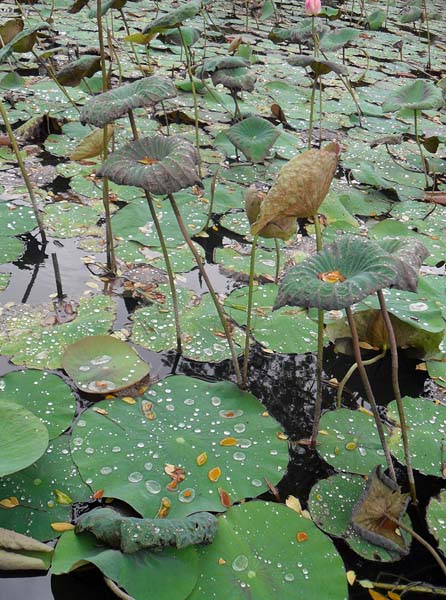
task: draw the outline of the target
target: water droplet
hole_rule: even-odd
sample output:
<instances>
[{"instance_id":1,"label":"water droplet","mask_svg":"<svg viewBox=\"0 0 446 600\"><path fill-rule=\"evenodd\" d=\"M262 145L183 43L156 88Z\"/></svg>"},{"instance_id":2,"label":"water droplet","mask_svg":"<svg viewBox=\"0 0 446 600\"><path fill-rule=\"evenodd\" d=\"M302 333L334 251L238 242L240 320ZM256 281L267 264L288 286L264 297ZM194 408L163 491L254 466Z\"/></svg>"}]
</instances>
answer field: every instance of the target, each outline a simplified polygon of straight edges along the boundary
<instances>
[{"instance_id":1,"label":"water droplet","mask_svg":"<svg viewBox=\"0 0 446 600\"><path fill-rule=\"evenodd\" d=\"M409 305L409 310L413 312L421 312L427 310L428 310L428 305L425 303L421 302L417 302Z\"/></svg>"},{"instance_id":2,"label":"water droplet","mask_svg":"<svg viewBox=\"0 0 446 600\"><path fill-rule=\"evenodd\" d=\"M288 582L293 582L295 580L295 576L291 573L288 573L284 575L284 580Z\"/></svg>"},{"instance_id":3,"label":"water droplet","mask_svg":"<svg viewBox=\"0 0 446 600\"><path fill-rule=\"evenodd\" d=\"M184 490L178 495L178 500L183 503L189 503L193 501L195 497L195 490L191 488L188 488Z\"/></svg>"},{"instance_id":4,"label":"water droplet","mask_svg":"<svg viewBox=\"0 0 446 600\"><path fill-rule=\"evenodd\" d=\"M243 415L243 411L241 410L222 410L218 412L221 417L229 419L239 417Z\"/></svg>"},{"instance_id":5,"label":"water droplet","mask_svg":"<svg viewBox=\"0 0 446 600\"><path fill-rule=\"evenodd\" d=\"M242 452L235 452L233 455L233 459L237 461L244 461L246 457L246 455Z\"/></svg>"},{"instance_id":6,"label":"water droplet","mask_svg":"<svg viewBox=\"0 0 446 600\"><path fill-rule=\"evenodd\" d=\"M121 447L117 446L114 446L112 449L113 454L114 453L117 453L121 451Z\"/></svg>"},{"instance_id":7,"label":"water droplet","mask_svg":"<svg viewBox=\"0 0 446 600\"><path fill-rule=\"evenodd\" d=\"M220 405L221 405L221 399L217 396L213 396L211 399L211 401L212 405L216 407Z\"/></svg>"},{"instance_id":8,"label":"water droplet","mask_svg":"<svg viewBox=\"0 0 446 600\"><path fill-rule=\"evenodd\" d=\"M161 484L158 482L154 480L149 480L145 482L145 486L148 492L154 494L158 494L161 490Z\"/></svg>"},{"instance_id":9,"label":"water droplet","mask_svg":"<svg viewBox=\"0 0 446 600\"><path fill-rule=\"evenodd\" d=\"M90 370L91 368L90 366L86 365L82 365L79 367L79 371L86 372Z\"/></svg>"},{"instance_id":10,"label":"water droplet","mask_svg":"<svg viewBox=\"0 0 446 600\"><path fill-rule=\"evenodd\" d=\"M246 431L246 425L243 423L237 423L234 427L234 431L238 433L242 433Z\"/></svg>"},{"instance_id":11,"label":"water droplet","mask_svg":"<svg viewBox=\"0 0 446 600\"><path fill-rule=\"evenodd\" d=\"M132 483L136 483L140 482L143 478L143 474L139 472L132 472L128 477L128 481Z\"/></svg>"},{"instance_id":12,"label":"water droplet","mask_svg":"<svg viewBox=\"0 0 446 600\"><path fill-rule=\"evenodd\" d=\"M148 471L152 470L153 466L154 465L150 462L147 462L144 464L144 468Z\"/></svg>"},{"instance_id":13,"label":"water droplet","mask_svg":"<svg viewBox=\"0 0 446 600\"><path fill-rule=\"evenodd\" d=\"M42 484L42 480L40 478L36 478L35 480L34 478L33 484L36 486L40 486Z\"/></svg>"},{"instance_id":14,"label":"water droplet","mask_svg":"<svg viewBox=\"0 0 446 600\"><path fill-rule=\"evenodd\" d=\"M232 563L232 567L234 571L241 572L247 569L249 562L248 557L242 554L240 555L239 555L234 559Z\"/></svg>"},{"instance_id":15,"label":"water droplet","mask_svg":"<svg viewBox=\"0 0 446 600\"><path fill-rule=\"evenodd\" d=\"M80 427L85 427L87 424L85 420L81 419L77 421L77 426Z\"/></svg>"},{"instance_id":16,"label":"water droplet","mask_svg":"<svg viewBox=\"0 0 446 600\"><path fill-rule=\"evenodd\" d=\"M253 479L251 482L253 486L257 487L261 487L262 485L262 481L258 479Z\"/></svg>"},{"instance_id":17,"label":"water droplet","mask_svg":"<svg viewBox=\"0 0 446 600\"><path fill-rule=\"evenodd\" d=\"M112 360L112 357L108 355L102 355L97 357L90 360L90 363L95 366L106 364Z\"/></svg>"},{"instance_id":18,"label":"water droplet","mask_svg":"<svg viewBox=\"0 0 446 600\"><path fill-rule=\"evenodd\" d=\"M108 474L112 473L112 470L114 470L110 467L106 466L100 469L100 473L103 475L110 475Z\"/></svg>"},{"instance_id":19,"label":"water droplet","mask_svg":"<svg viewBox=\"0 0 446 600\"><path fill-rule=\"evenodd\" d=\"M185 405L191 406L195 404L195 400L191 398L187 398L189 399L185 399L184 402Z\"/></svg>"},{"instance_id":20,"label":"water droplet","mask_svg":"<svg viewBox=\"0 0 446 600\"><path fill-rule=\"evenodd\" d=\"M85 449L85 453L89 454L90 455L94 453L94 448L90 447L88 447Z\"/></svg>"},{"instance_id":21,"label":"water droplet","mask_svg":"<svg viewBox=\"0 0 446 600\"><path fill-rule=\"evenodd\" d=\"M248 448L252 445L252 441L249 439L239 439L237 445L239 447L244 449Z\"/></svg>"}]
</instances>

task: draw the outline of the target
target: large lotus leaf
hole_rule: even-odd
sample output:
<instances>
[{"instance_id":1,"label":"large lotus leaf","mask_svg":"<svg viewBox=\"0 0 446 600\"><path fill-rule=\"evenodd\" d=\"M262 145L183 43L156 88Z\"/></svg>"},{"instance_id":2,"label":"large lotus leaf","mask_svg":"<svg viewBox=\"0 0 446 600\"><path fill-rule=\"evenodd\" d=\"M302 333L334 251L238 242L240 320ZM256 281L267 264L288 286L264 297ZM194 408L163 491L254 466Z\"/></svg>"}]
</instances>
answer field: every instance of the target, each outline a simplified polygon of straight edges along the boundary
<instances>
[{"instance_id":1,"label":"large lotus leaf","mask_svg":"<svg viewBox=\"0 0 446 600\"><path fill-rule=\"evenodd\" d=\"M392 562L401 558L400 554L392 550L378 546L362 538L354 530L351 524L352 512L356 504L364 492L366 485L366 480L361 476L342 473L334 475L318 482L311 490L308 503L309 510L314 521L322 530L332 536L343 538L357 554L369 560L385 562ZM412 538L402 530L402 535L408 547ZM402 520L406 525L410 525L410 519L405 515Z\"/></svg>"},{"instance_id":2,"label":"large lotus leaf","mask_svg":"<svg viewBox=\"0 0 446 600\"><path fill-rule=\"evenodd\" d=\"M193 17L199 13L201 9L201 0L196 0L194 1L190 1L185 5L170 11L166 14L151 21L143 30L142 34L153 33L158 33L174 27L181 25L184 21Z\"/></svg>"},{"instance_id":3,"label":"large lotus leaf","mask_svg":"<svg viewBox=\"0 0 446 600\"><path fill-rule=\"evenodd\" d=\"M82 480L72 460L68 446L69 436L61 436L52 442L41 458L31 466L18 472L0 479L0 499L17 499L18 504L10 508L0 505L0 527L4 526L43 541L51 539L58 535L55 530L51 527L51 523L64 522L70 522L73 502L84 502L89 500L92 492Z\"/></svg>"},{"instance_id":4,"label":"large lotus leaf","mask_svg":"<svg viewBox=\"0 0 446 600\"><path fill-rule=\"evenodd\" d=\"M0 528L0 570L48 570L51 563L53 548L34 539L5 528Z\"/></svg>"},{"instance_id":5,"label":"large lotus leaf","mask_svg":"<svg viewBox=\"0 0 446 600\"><path fill-rule=\"evenodd\" d=\"M438 540L439 547L444 554L446 550L446 491L442 490L438 496L432 497L427 508L426 518L431 534Z\"/></svg>"},{"instance_id":6,"label":"large lotus leaf","mask_svg":"<svg viewBox=\"0 0 446 600\"><path fill-rule=\"evenodd\" d=\"M101 58L97 55L82 55L79 59L65 65L55 74L56 79L62 86L75 87L80 84L83 78L89 78L101 69Z\"/></svg>"},{"instance_id":7,"label":"large lotus leaf","mask_svg":"<svg viewBox=\"0 0 446 600\"><path fill-rule=\"evenodd\" d=\"M331 600L342 600L347 597L347 585L343 563L330 539L317 528L312 521L301 516L283 505L255 501L233 507L219 518L219 525L216 537L212 545L198 549L201 575L189 600L208 600L211 594L214 600L243 600L249 597L259 600L270 600L276 596L284 600L306 600L319 597L322 589L325 597Z\"/></svg>"},{"instance_id":8,"label":"large lotus leaf","mask_svg":"<svg viewBox=\"0 0 446 600\"><path fill-rule=\"evenodd\" d=\"M214 85L222 84L225 87L232 91L253 91L255 86L256 76L250 72L248 68L242 67L237 68L229 68L225 69L221 68L212 73L211 78Z\"/></svg>"},{"instance_id":9,"label":"large lotus leaf","mask_svg":"<svg viewBox=\"0 0 446 600\"><path fill-rule=\"evenodd\" d=\"M198 575L198 557L194 547L189 547L179 551L175 549L166 549L161 552L156 552L144 550L134 554L123 554L122 552L99 545L95 537L87 533L78 535L70 531L63 534L56 547L52 567L52 573L56 575L70 572L87 563L92 563L105 575L126 591L135 600L146 600L150 597L159 600L183 600L188 597L196 583Z\"/></svg>"},{"instance_id":10,"label":"large lotus leaf","mask_svg":"<svg viewBox=\"0 0 446 600\"><path fill-rule=\"evenodd\" d=\"M325 247L322 251L289 270L281 281L275 307L276 309L286 305L322 308L328 310L344 308L353 304L382 288L393 284L398 276L397 264L392 260L391 256L375 243L361 238L345 236L338 241Z\"/></svg>"},{"instance_id":11,"label":"large lotus leaf","mask_svg":"<svg viewBox=\"0 0 446 600\"><path fill-rule=\"evenodd\" d=\"M176 95L176 87L169 78L155 75L150 77L141 79L101 94L90 99L83 107L80 116L80 122L83 124L89 123L96 127L101 128L126 114L130 110L141 107L152 106Z\"/></svg>"},{"instance_id":12,"label":"large lotus leaf","mask_svg":"<svg viewBox=\"0 0 446 600\"><path fill-rule=\"evenodd\" d=\"M348 68L341 64L331 61L319 59L313 56L303 55L295 55L287 61L293 66L310 67L317 77L333 72L337 74L346 75L348 74Z\"/></svg>"},{"instance_id":13,"label":"large lotus leaf","mask_svg":"<svg viewBox=\"0 0 446 600\"><path fill-rule=\"evenodd\" d=\"M81 390L92 393L107 394L135 384L147 375L149 371L149 365L139 357L135 350L126 343L112 336L101 335L84 337L66 347L62 360L62 366L75 383Z\"/></svg>"},{"instance_id":14,"label":"large lotus leaf","mask_svg":"<svg viewBox=\"0 0 446 600\"><path fill-rule=\"evenodd\" d=\"M0 404L0 477L22 470L40 458L47 448L49 439L48 431L40 419L20 405L13 402L4 400Z\"/></svg>"},{"instance_id":15,"label":"large lotus leaf","mask_svg":"<svg viewBox=\"0 0 446 600\"><path fill-rule=\"evenodd\" d=\"M446 426L446 409L444 405L429 401L424 398L416 398L404 397L403 402L405 415L408 426L408 436L411 453L413 468L427 475L434 475L438 477L443 477L445 459L444 454L444 442ZM405 464L404 452L400 427L395 427L389 440L390 450L401 463ZM388 415L399 424L398 412L395 400L387 406Z\"/></svg>"},{"instance_id":16,"label":"large lotus leaf","mask_svg":"<svg viewBox=\"0 0 446 600\"><path fill-rule=\"evenodd\" d=\"M196 148L186 140L178 136L166 136L156 135L128 143L113 153L106 159L97 173L98 177L106 177L116 183L140 187L153 194L165 194L174 193L184 188L200 183L200 178L196 170L198 156Z\"/></svg>"},{"instance_id":17,"label":"large lotus leaf","mask_svg":"<svg viewBox=\"0 0 446 600\"><path fill-rule=\"evenodd\" d=\"M417 80L402 86L388 96L382 107L384 112L395 112L402 109L421 110L439 109L443 104L443 99L441 89L432 82L424 79L417 79Z\"/></svg>"},{"instance_id":18,"label":"large lotus leaf","mask_svg":"<svg viewBox=\"0 0 446 600\"><path fill-rule=\"evenodd\" d=\"M359 37L360 32L358 29L350 27L345 27L343 28L335 29L325 35L322 40L320 46L322 50L327 51L335 51L340 49L349 44L357 38Z\"/></svg>"},{"instance_id":19,"label":"large lotus leaf","mask_svg":"<svg viewBox=\"0 0 446 600\"><path fill-rule=\"evenodd\" d=\"M277 292L278 286L274 284L260 286L254 289L253 298L253 310L251 324L251 331L253 338L269 351L301 354L316 351L317 347L317 323L310 319L305 309L285 307L280 310L273 312L273 305ZM240 325L246 325L248 297L248 286L232 292L225 301L225 307L233 319Z\"/></svg>"},{"instance_id":20,"label":"large lotus leaf","mask_svg":"<svg viewBox=\"0 0 446 600\"><path fill-rule=\"evenodd\" d=\"M165 270L165 264L161 247L148 247L137 242L127 241L122 241L115 249L115 253L116 257L130 264L139 264L150 265L156 268ZM196 262L187 244L182 244L175 248L169 247L169 258L171 265L173 271L177 273L185 273L197 267ZM204 250L202 246L194 244L200 256L204 259Z\"/></svg>"},{"instance_id":21,"label":"large lotus leaf","mask_svg":"<svg viewBox=\"0 0 446 600\"><path fill-rule=\"evenodd\" d=\"M192 291L181 288L177 290L178 296L183 346L183 355L196 360L217 362L232 357L226 340L223 327L217 313L210 294L206 294L199 299ZM176 348L176 329L170 294L166 286L160 287L158 291L165 296L165 301L161 303L156 302L149 306L136 310L133 315L132 341L153 351L161 351ZM241 354L244 339L244 335L240 329L234 327L232 334L236 348Z\"/></svg>"},{"instance_id":22,"label":"large lotus leaf","mask_svg":"<svg viewBox=\"0 0 446 600\"><path fill-rule=\"evenodd\" d=\"M269 39L275 43L279 43L285 41L301 44L306 42L311 45L313 36L313 28L311 22L310 23L306 20L302 19L298 26L288 29L274 28L269 35ZM321 40L325 37L326 33L330 31L330 28L321 22L317 22L315 25L315 31Z\"/></svg>"},{"instance_id":23,"label":"large lotus leaf","mask_svg":"<svg viewBox=\"0 0 446 600\"><path fill-rule=\"evenodd\" d=\"M374 419L371 415L360 411L353 411L342 408L337 410L327 412L321 417L317 449L320 455L331 465L338 470L366 475L378 464L385 463L384 452L381 446Z\"/></svg>"},{"instance_id":24,"label":"large lotus leaf","mask_svg":"<svg viewBox=\"0 0 446 600\"><path fill-rule=\"evenodd\" d=\"M195 72L196 76L202 79L221 69L228 70L236 69L244 67L250 67L250 61L238 56L216 56L205 60L202 65L197 68Z\"/></svg>"},{"instance_id":25,"label":"large lotus leaf","mask_svg":"<svg viewBox=\"0 0 446 600\"><path fill-rule=\"evenodd\" d=\"M113 323L115 306L112 298L105 296L96 296L88 298L81 298L77 316L73 321L61 324L48 326L42 323L43 317L49 314L45 306L31 307L27 305L14 305L4 310L0 317L1 326L0 331L0 350L2 354L11 355L11 360L14 364L25 365L31 368L42 369L52 369L61 368L61 360L64 348L68 345L88 335L98 335L107 333Z\"/></svg>"},{"instance_id":26,"label":"large lotus leaf","mask_svg":"<svg viewBox=\"0 0 446 600\"><path fill-rule=\"evenodd\" d=\"M131 554L142 550L153 549L162 549L168 547L174 547L181 549L191 545L208 544L212 543L217 530L217 519L213 514L206 512L200 512L181 518L158 517L153 519L143 519L136 517L125 517L113 509L99 508L82 515L76 525L76 533L91 532L97 540L107 546L119 549L126 554Z\"/></svg>"},{"instance_id":27,"label":"large lotus leaf","mask_svg":"<svg viewBox=\"0 0 446 600\"><path fill-rule=\"evenodd\" d=\"M164 43L173 45L182 46L183 42L189 47L196 43L201 36L201 32L197 29L193 27L181 27L177 29L176 28L167 30L159 36Z\"/></svg>"},{"instance_id":28,"label":"large lotus leaf","mask_svg":"<svg viewBox=\"0 0 446 600\"><path fill-rule=\"evenodd\" d=\"M117 212L112 219L112 226L114 235L125 240L135 241L147 246L159 246L159 240L146 200L138 199ZM186 228L191 236L199 234L207 222L208 205L194 197L178 195L176 196L177 204L181 197L180 209ZM171 206L169 202L155 203L155 209L161 224L166 243L168 248L177 247L184 242L184 238L180 230Z\"/></svg>"},{"instance_id":29,"label":"large lotus leaf","mask_svg":"<svg viewBox=\"0 0 446 600\"><path fill-rule=\"evenodd\" d=\"M46 372L28 370L26 371L16 371L6 374L0 381L0 407L3 401L9 400L21 405L41 419L48 430L50 440L56 437L70 426L75 412L75 400L70 388L61 378L56 375Z\"/></svg>"},{"instance_id":30,"label":"large lotus leaf","mask_svg":"<svg viewBox=\"0 0 446 600\"><path fill-rule=\"evenodd\" d=\"M11 203L0 203L0 237L7 237L9 243L9 236L14 236L24 234L31 231L36 228L37 224L33 210L29 205L19 205Z\"/></svg>"},{"instance_id":31,"label":"large lotus leaf","mask_svg":"<svg viewBox=\"0 0 446 600\"><path fill-rule=\"evenodd\" d=\"M37 32L44 29L49 29L49 24L41 22L33 26L23 30L18 33L6 44L0 49L0 63L5 62L13 52L23 52L25 53L31 51L37 39Z\"/></svg>"},{"instance_id":32,"label":"large lotus leaf","mask_svg":"<svg viewBox=\"0 0 446 600\"><path fill-rule=\"evenodd\" d=\"M336 142L332 142L320 150L309 150L290 160L280 171L277 180L269 191L266 198L262 203L259 217L251 228L251 232L254 236L267 225L280 217L307 217L314 216L327 194L337 166L339 151L339 146Z\"/></svg>"},{"instance_id":33,"label":"large lotus leaf","mask_svg":"<svg viewBox=\"0 0 446 600\"><path fill-rule=\"evenodd\" d=\"M261 117L255 116L247 118L231 127L226 133L231 142L252 162L262 162L267 156L281 132L267 120Z\"/></svg>"},{"instance_id":34,"label":"large lotus leaf","mask_svg":"<svg viewBox=\"0 0 446 600\"><path fill-rule=\"evenodd\" d=\"M44 215L44 222L47 234L60 238L72 238L78 236L85 236L93 233L97 233L97 228L96 224L99 219L99 210L90 206L86 206L67 201L62 201L47 205L45 208Z\"/></svg>"},{"instance_id":35,"label":"large lotus leaf","mask_svg":"<svg viewBox=\"0 0 446 600\"><path fill-rule=\"evenodd\" d=\"M105 496L118 498L127 502L143 516L152 518L156 515L163 497L171 504L169 517L181 517L200 511L221 512L231 503L246 497L256 496L266 490L265 477L274 485L279 481L288 461L287 445L277 437L278 425L272 417L264 416L264 409L257 399L228 382L211 383L183 376L172 376L160 382L130 406L121 400L103 401L99 407L108 414L100 414L90 407L74 427L72 447L74 459L83 477L95 490L102 489Z\"/></svg>"}]
</instances>

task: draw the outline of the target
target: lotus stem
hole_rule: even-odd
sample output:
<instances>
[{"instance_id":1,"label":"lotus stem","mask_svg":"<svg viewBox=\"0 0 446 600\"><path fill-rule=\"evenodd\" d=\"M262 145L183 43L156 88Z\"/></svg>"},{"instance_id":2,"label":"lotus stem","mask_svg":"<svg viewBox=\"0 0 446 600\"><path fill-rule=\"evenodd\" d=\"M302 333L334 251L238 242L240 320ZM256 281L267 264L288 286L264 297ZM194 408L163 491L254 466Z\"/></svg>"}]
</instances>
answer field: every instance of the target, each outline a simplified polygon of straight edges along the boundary
<instances>
[{"instance_id":1,"label":"lotus stem","mask_svg":"<svg viewBox=\"0 0 446 600\"><path fill-rule=\"evenodd\" d=\"M134 141L138 140L139 136L139 135L136 124L133 111L134 110L130 109L128 111L128 115L131 128L133 137Z\"/></svg>"},{"instance_id":2,"label":"lotus stem","mask_svg":"<svg viewBox=\"0 0 446 600\"><path fill-rule=\"evenodd\" d=\"M318 325L317 348L316 375L316 397L312 432L310 440L310 446L314 448L316 445L317 438L319 431L319 425L322 412L322 385L323 363L324 329L324 312L322 309L318 309ZM322 234L317 212L313 217L315 226L317 251L320 252L322 249Z\"/></svg>"},{"instance_id":3,"label":"lotus stem","mask_svg":"<svg viewBox=\"0 0 446 600\"><path fill-rule=\"evenodd\" d=\"M177 27L185 53L187 69L192 91L194 107L195 133L195 141L199 159L198 169L200 177L202 176L201 169L200 145L199 132L198 102L194 79L192 71L190 52L184 37L181 27L177 25Z\"/></svg>"},{"instance_id":4,"label":"lotus stem","mask_svg":"<svg viewBox=\"0 0 446 600\"><path fill-rule=\"evenodd\" d=\"M431 70L431 39L430 35L429 14L427 9L427 5L426 0L423 0L423 9L425 18L426 26L427 37L428 53L428 59L427 68Z\"/></svg>"},{"instance_id":5,"label":"lotus stem","mask_svg":"<svg viewBox=\"0 0 446 600\"><path fill-rule=\"evenodd\" d=\"M417 504L417 498L415 482L411 458L408 435L408 428L405 416L403 403L400 389L398 376L399 368L397 343L392 323L387 308L385 299L382 290L378 290L377 295L379 300L381 312L387 332L390 347L391 357L391 363L392 371L391 371L393 391L397 405L400 423L408 478L411 497L414 504Z\"/></svg>"},{"instance_id":6,"label":"lotus stem","mask_svg":"<svg viewBox=\"0 0 446 600\"><path fill-rule=\"evenodd\" d=\"M394 523L398 525L398 528L402 529L408 533L424 547L432 556L437 563L444 575L446 575L446 566L440 556L431 544L413 530L413 529L387 513L383 513L385 517Z\"/></svg>"},{"instance_id":7,"label":"lotus stem","mask_svg":"<svg viewBox=\"0 0 446 600\"><path fill-rule=\"evenodd\" d=\"M319 148L321 148L322 144L322 114L323 108L322 87L322 76L320 76L319 79Z\"/></svg>"},{"instance_id":8,"label":"lotus stem","mask_svg":"<svg viewBox=\"0 0 446 600\"><path fill-rule=\"evenodd\" d=\"M58 261L57 254L55 253L51 253L52 262L54 271L56 285L57 295L58 300L62 300L66 296L63 292L62 282L61 277Z\"/></svg>"},{"instance_id":9,"label":"lotus stem","mask_svg":"<svg viewBox=\"0 0 446 600\"><path fill-rule=\"evenodd\" d=\"M341 408L343 391L346 384L358 366L355 361L350 367L345 375L342 379L338 386L337 395L337 409ZM374 364L383 358L386 354L386 349L383 352L368 360L363 360L363 365L368 366Z\"/></svg>"},{"instance_id":10,"label":"lotus stem","mask_svg":"<svg viewBox=\"0 0 446 600\"><path fill-rule=\"evenodd\" d=\"M23 179L29 195L40 234L42 244L45 245L47 241L43 223L34 193L34 191L18 146L16 138L10 124L5 107L1 99L0 100L0 113L3 121L14 153Z\"/></svg>"},{"instance_id":11,"label":"lotus stem","mask_svg":"<svg viewBox=\"0 0 446 600\"><path fill-rule=\"evenodd\" d=\"M410 583L406 584L395 584L378 582L370 582L373 586L373 588L392 591L397 592L401 591L405 592L405 591L413 593L427 593L434 594L440 596L446 596L446 588L440 588L435 586L429 587L427 583L426 585L420 584L414 584Z\"/></svg>"},{"instance_id":12,"label":"lotus stem","mask_svg":"<svg viewBox=\"0 0 446 600\"><path fill-rule=\"evenodd\" d=\"M275 274L274 283L277 285L279 281L280 271L280 259L281 257L280 246L277 238L274 238L275 244L275 253L276 257Z\"/></svg>"},{"instance_id":13,"label":"lotus stem","mask_svg":"<svg viewBox=\"0 0 446 600\"><path fill-rule=\"evenodd\" d=\"M346 313L352 337L352 341L355 358L367 398L372 410L381 444L385 454L390 476L396 483L397 481L396 476L391 456L385 436L383 426L379 414L377 404L362 360L358 334L352 311L350 307L346 307Z\"/></svg>"},{"instance_id":14,"label":"lotus stem","mask_svg":"<svg viewBox=\"0 0 446 600\"><path fill-rule=\"evenodd\" d=\"M223 327L232 358L233 365L237 380L237 385L242 386L242 378L236 351L228 321L214 288L203 265L202 261L191 239L183 220L175 200L172 194L167 194L179 226L185 240L194 257L201 274L207 286Z\"/></svg>"},{"instance_id":15,"label":"lotus stem","mask_svg":"<svg viewBox=\"0 0 446 600\"><path fill-rule=\"evenodd\" d=\"M236 122L242 120L242 114L239 107L237 95L237 91L235 90L231 90L230 92L232 97L234 101L235 108L234 115L234 122Z\"/></svg>"},{"instance_id":16,"label":"lotus stem","mask_svg":"<svg viewBox=\"0 0 446 600\"><path fill-rule=\"evenodd\" d=\"M104 575L104 581L107 586L115 595L115 596L121 600L134 600L134 598L126 593L111 579Z\"/></svg>"},{"instance_id":17,"label":"lotus stem","mask_svg":"<svg viewBox=\"0 0 446 600\"><path fill-rule=\"evenodd\" d=\"M425 177L425 186L427 189L429 185L428 176L426 162L422 148L419 136L418 121L418 115L417 110L414 110L414 128L416 140L419 150L423 168Z\"/></svg>"},{"instance_id":18,"label":"lotus stem","mask_svg":"<svg viewBox=\"0 0 446 600\"><path fill-rule=\"evenodd\" d=\"M318 58L319 50L319 36L316 30L315 23L315 17L313 14L312 19L312 34L314 46L314 54L315 58Z\"/></svg>"},{"instance_id":19,"label":"lotus stem","mask_svg":"<svg viewBox=\"0 0 446 600\"><path fill-rule=\"evenodd\" d=\"M387 0L386 7L386 14L384 24L384 28L387 28L387 23L389 12L390 4L390 0Z\"/></svg>"},{"instance_id":20,"label":"lotus stem","mask_svg":"<svg viewBox=\"0 0 446 600\"><path fill-rule=\"evenodd\" d=\"M242 388L247 389L247 378L248 370L249 352L251 328L251 322L253 298L253 293L255 269L255 256L257 247L258 235L255 235L252 242L250 261L248 292L247 317L245 338L244 355L242 375Z\"/></svg>"},{"instance_id":21,"label":"lotus stem","mask_svg":"<svg viewBox=\"0 0 446 600\"><path fill-rule=\"evenodd\" d=\"M131 41L130 44L132 50L138 67L141 72L143 77L147 75L142 67L140 59L134 44ZM129 26L124 12L122 8L119 11L128 37L131 35Z\"/></svg>"},{"instance_id":22,"label":"lotus stem","mask_svg":"<svg viewBox=\"0 0 446 600\"><path fill-rule=\"evenodd\" d=\"M211 217L213 210L215 195L215 191L217 180L217 178L219 173L219 169L218 167L212 178L210 188L210 196L209 207L206 222L203 229L206 230L208 229Z\"/></svg>"},{"instance_id":23,"label":"lotus stem","mask_svg":"<svg viewBox=\"0 0 446 600\"><path fill-rule=\"evenodd\" d=\"M312 88L311 96L310 101L310 114L309 121L308 144L309 151L312 147L313 124L314 120L314 112L315 96L318 79L319 77L315 76Z\"/></svg>"}]
</instances>

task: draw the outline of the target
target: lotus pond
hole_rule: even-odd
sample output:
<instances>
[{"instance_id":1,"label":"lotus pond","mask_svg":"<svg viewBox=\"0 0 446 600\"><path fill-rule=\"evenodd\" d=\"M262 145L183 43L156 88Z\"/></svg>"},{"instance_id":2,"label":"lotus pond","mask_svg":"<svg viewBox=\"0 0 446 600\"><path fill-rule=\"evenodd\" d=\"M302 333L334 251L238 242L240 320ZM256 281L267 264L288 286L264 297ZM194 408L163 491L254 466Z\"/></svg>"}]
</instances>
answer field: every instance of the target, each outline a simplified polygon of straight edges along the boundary
<instances>
[{"instance_id":1,"label":"lotus pond","mask_svg":"<svg viewBox=\"0 0 446 600\"><path fill-rule=\"evenodd\" d=\"M193 1L146 0L7 0L0 5L0 538L1 596L9 599L107 598L177 600L366 599L439 598L446 597L446 287L444 270L446 251L446 69L443 6L441 0L306 0Z\"/></svg>"}]
</instances>

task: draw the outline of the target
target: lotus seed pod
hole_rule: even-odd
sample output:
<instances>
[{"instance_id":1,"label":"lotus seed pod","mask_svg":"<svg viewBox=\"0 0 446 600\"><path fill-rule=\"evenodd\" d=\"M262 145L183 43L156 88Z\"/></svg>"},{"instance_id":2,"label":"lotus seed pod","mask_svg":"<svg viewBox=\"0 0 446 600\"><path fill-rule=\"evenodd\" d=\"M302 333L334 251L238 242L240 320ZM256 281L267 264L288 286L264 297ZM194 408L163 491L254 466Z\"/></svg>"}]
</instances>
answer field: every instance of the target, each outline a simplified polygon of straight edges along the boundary
<instances>
[{"instance_id":1,"label":"lotus seed pod","mask_svg":"<svg viewBox=\"0 0 446 600\"><path fill-rule=\"evenodd\" d=\"M265 238L277 238L286 240L293 236L296 230L296 219L293 217L279 217L260 230L258 235ZM261 206L267 195L264 185L260 183L253 183L248 189L245 194L245 209L250 224L252 225L257 219L261 210Z\"/></svg>"}]
</instances>

